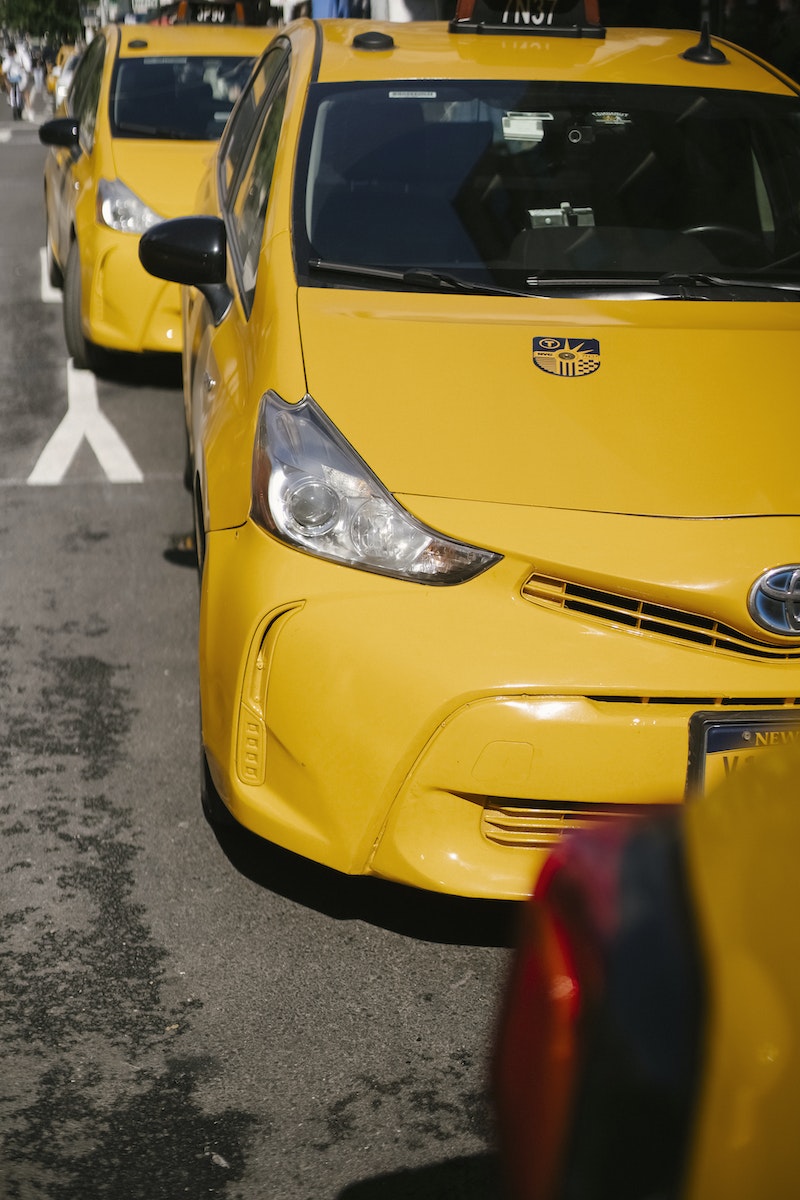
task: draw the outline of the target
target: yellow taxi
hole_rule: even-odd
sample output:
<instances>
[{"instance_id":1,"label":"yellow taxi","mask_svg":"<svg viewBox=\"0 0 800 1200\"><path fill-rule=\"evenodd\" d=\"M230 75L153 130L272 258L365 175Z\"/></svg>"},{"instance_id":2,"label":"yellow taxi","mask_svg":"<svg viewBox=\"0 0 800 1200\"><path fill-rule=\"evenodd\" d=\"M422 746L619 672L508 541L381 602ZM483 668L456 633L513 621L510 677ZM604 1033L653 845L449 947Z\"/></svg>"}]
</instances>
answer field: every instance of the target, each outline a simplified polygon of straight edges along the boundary
<instances>
[{"instance_id":1,"label":"yellow taxi","mask_svg":"<svg viewBox=\"0 0 800 1200\"><path fill-rule=\"evenodd\" d=\"M200 675L206 811L331 867L463 896L523 898L548 851L564 831L698 791L719 772L723 742L738 743L743 757L800 713L800 513L789 427L800 313L800 101L796 85L749 54L694 31L605 29L582 4L549 2L470 12L449 23L302 20L283 29L261 59L225 131L194 213L147 231L139 253L151 274L184 284L184 385L200 571Z\"/></svg>"},{"instance_id":2,"label":"yellow taxi","mask_svg":"<svg viewBox=\"0 0 800 1200\"><path fill-rule=\"evenodd\" d=\"M784 750L733 770L708 793L654 821L618 823L567 837L551 854L526 907L498 1026L492 1069L499 1147L510 1200L662 1196L680 1200L779 1200L800 1189L800 1147L796 1131L800 1084L800 960L791 950L800 891L796 864L800 843L800 758L797 728L778 739Z\"/></svg>"},{"instance_id":3,"label":"yellow taxi","mask_svg":"<svg viewBox=\"0 0 800 1200\"><path fill-rule=\"evenodd\" d=\"M51 68L48 72L46 80L46 86L49 93L54 96L56 90L56 86L66 62L73 56L77 49L76 45L64 43L60 46L56 54L55 59Z\"/></svg>"},{"instance_id":4,"label":"yellow taxi","mask_svg":"<svg viewBox=\"0 0 800 1200\"><path fill-rule=\"evenodd\" d=\"M64 289L64 326L68 350L78 368L97 366L103 350L135 352L181 352L181 312L179 288L154 281L140 266L137 251L139 234L159 220L182 213L192 202L208 159L253 65L271 36L265 29L192 27L170 28L112 25L101 29L81 58L66 103L67 111L42 124L39 139L50 148L44 167L47 254L51 283Z\"/></svg>"}]
</instances>

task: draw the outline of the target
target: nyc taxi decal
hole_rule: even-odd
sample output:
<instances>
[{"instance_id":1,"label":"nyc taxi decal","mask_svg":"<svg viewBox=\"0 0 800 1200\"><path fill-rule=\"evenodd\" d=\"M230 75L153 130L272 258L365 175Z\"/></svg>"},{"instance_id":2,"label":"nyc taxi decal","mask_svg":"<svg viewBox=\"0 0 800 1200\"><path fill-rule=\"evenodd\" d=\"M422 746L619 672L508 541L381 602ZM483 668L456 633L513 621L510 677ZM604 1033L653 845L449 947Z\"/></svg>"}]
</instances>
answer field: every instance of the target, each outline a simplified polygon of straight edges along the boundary
<instances>
[{"instance_id":1,"label":"nyc taxi decal","mask_svg":"<svg viewBox=\"0 0 800 1200\"><path fill-rule=\"evenodd\" d=\"M589 338L558 338L545 336L533 338L533 362L541 370L554 375L572 378L592 374L600 368L600 349L598 340Z\"/></svg>"}]
</instances>

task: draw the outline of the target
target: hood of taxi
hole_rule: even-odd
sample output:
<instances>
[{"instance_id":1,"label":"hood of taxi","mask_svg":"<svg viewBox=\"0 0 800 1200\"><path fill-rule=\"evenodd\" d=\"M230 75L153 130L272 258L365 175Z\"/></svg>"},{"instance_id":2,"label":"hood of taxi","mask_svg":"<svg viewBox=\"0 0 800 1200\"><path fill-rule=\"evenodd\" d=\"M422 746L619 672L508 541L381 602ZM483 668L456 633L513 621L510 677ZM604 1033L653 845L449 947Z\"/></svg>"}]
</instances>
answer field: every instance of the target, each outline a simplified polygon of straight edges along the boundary
<instances>
[{"instance_id":1,"label":"hood of taxi","mask_svg":"<svg viewBox=\"0 0 800 1200\"><path fill-rule=\"evenodd\" d=\"M166 218L181 216L194 211L197 192L204 173L216 148L216 142L191 142L176 140L165 141L129 139L120 138L113 141L113 160L116 176L124 183L157 214Z\"/></svg>"},{"instance_id":2,"label":"hood of taxi","mask_svg":"<svg viewBox=\"0 0 800 1200\"><path fill-rule=\"evenodd\" d=\"M308 391L390 491L397 494L601 512L686 517L797 513L796 460L790 413L796 385L796 349L800 305L660 301L580 303L454 295L363 292L304 287L297 298Z\"/></svg>"}]
</instances>

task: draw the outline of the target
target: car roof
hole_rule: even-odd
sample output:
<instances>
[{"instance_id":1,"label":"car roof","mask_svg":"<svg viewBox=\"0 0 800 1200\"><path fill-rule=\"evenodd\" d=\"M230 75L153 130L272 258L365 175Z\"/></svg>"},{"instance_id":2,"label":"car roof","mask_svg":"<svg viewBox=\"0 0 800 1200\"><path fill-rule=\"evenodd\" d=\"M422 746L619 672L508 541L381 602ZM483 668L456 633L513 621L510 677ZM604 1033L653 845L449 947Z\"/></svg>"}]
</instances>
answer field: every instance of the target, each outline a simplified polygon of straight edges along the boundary
<instances>
[{"instance_id":1,"label":"car roof","mask_svg":"<svg viewBox=\"0 0 800 1200\"><path fill-rule=\"evenodd\" d=\"M197 24L181 25L147 25L119 24L108 28L108 34L118 39L118 57L141 57L154 54L161 56L207 55L236 56L241 55L257 57L275 36L275 29L259 26L229 26Z\"/></svg>"},{"instance_id":2,"label":"car roof","mask_svg":"<svg viewBox=\"0 0 800 1200\"><path fill-rule=\"evenodd\" d=\"M603 38L504 33L500 35L452 32L447 22L384 23L360 20L329 20L316 22L321 49L317 78L319 82L335 82L427 78L481 79L518 79L708 87L797 96L798 90L785 76L745 51L722 39L712 38L713 45L723 50L727 60L724 65L686 60L682 55L698 44L700 34L696 31L620 28L608 28ZM368 30L388 36L392 43L368 50L354 45L354 39Z\"/></svg>"}]
</instances>

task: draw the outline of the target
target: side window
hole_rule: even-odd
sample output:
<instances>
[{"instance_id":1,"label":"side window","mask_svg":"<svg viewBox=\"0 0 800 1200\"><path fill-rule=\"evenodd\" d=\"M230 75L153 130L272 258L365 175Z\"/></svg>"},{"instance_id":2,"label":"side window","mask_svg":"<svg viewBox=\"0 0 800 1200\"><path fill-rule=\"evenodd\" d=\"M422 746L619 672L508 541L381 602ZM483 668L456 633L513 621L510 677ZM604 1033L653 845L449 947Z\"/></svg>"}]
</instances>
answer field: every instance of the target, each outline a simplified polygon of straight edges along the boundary
<instances>
[{"instance_id":1,"label":"side window","mask_svg":"<svg viewBox=\"0 0 800 1200\"><path fill-rule=\"evenodd\" d=\"M81 141L88 154L92 150L106 49L105 37L97 37L90 45L77 70L71 94L71 109L80 126Z\"/></svg>"},{"instance_id":2,"label":"side window","mask_svg":"<svg viewBox=\"0 0 800 1200\"><path fill-rule=\"evenodd\" d=\"M228 234L239 279L243 302L249 313L254 293L263 233L276 156L286 101L288 81L288 69L265 109L260 130L253 143L249 160L245 161L232 197L232 204L228 211Z\"/></svg>"},{"instance_id":3,"label":"side window","mask_svg":"<svg viewBox=\"0 0 800 1200\"><path fill-rule=\"evenodd\" d=\"M250 146L262 103L285 64L287 55L285 47L277 47L267 53L255 71L229 122L220 147L218 175L220 198L223 204L228 198Z\"/></svg>"}]
</instances>

